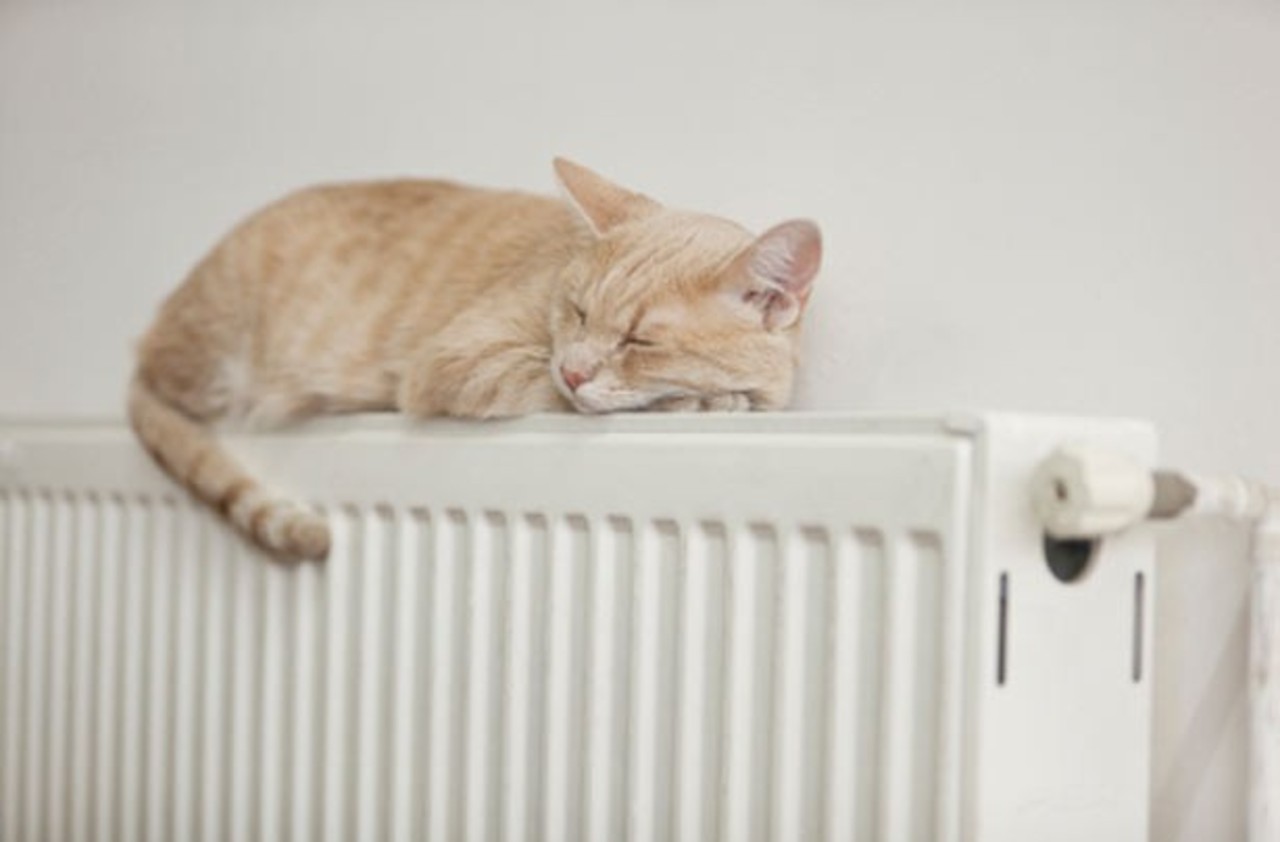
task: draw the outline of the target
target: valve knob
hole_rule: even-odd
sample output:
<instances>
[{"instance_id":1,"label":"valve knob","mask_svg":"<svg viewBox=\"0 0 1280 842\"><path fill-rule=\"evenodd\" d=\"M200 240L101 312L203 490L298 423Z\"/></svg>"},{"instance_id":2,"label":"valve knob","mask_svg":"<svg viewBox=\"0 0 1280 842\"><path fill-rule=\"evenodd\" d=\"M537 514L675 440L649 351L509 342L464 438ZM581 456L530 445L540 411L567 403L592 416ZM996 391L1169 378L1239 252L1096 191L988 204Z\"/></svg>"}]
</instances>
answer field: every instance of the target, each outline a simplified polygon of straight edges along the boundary
<instances>
[{"instance_id":1,"label":"valve knob","mask_svg":"<svg viewBox=\"0 0 1280 842\"><path fill-rule=\"evenodd\" d=\"M1032 503L1049 536L1061 539L1094 538L1120 531L1146 518L1154 501L1154 485L1151 471L1130 458L1108 450L1074 444L1060 447L1039 465L1032 479Z\"/></svg>"}]
</instances>

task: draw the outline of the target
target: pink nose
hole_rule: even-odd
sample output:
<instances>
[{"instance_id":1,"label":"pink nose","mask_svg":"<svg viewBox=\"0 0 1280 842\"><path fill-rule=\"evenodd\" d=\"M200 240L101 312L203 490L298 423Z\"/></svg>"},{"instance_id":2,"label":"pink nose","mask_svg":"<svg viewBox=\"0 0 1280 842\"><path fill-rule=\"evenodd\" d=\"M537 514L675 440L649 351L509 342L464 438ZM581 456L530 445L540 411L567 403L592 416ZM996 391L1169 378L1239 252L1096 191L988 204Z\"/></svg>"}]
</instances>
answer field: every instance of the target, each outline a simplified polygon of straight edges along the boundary
<instances>
[{"instance_id":1,"label":"pink nose","mask_svg":"<svg viewBox=\"0 0 1280 842\"><path fill-rule=\"evenodd\" d=\"M582 371L575 370L562 366L560 372L564 381L571 391L575 391L584 383L590 379L590 374Z\"/></svg>"}]
</instances>

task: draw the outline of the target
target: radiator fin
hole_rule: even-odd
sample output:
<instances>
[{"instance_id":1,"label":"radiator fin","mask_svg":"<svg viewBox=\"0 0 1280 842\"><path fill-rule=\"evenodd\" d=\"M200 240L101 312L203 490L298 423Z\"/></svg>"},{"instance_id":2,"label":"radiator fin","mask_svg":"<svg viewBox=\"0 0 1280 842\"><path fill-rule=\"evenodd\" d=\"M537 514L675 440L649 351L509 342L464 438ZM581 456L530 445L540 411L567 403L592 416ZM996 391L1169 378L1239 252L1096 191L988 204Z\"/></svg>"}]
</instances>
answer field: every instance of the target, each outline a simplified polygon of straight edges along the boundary
<instances>
[{"instance_id":1,"label":"radiator fin","mask_svg":"<svg viewBox=\"0 0 1280 842\"><path fill-rule=\"evenodd\" d=\"M703 521L690 529L683 568L684 597L680 615L679 654L679 696L674 709L679 712L679 729L675 739L676 763L676 839L699 840L715 838L719 822L718 808L723 779L723 732L719 725L719 713L725 700L724 671L726 605L724 587L728 557L728 534L723 524Z\"/></svg>"},{"instance_id":2,"label":"radiator fin","mask_svg":"<svg viewBox=\"0 0 1280 842\"><path fill-rule=\"evenodd\" d=\"M936 838L934 803L937 777L938 663L941 650L941 556L937 542L927 535L910 533L896 536L889 547L885 605L887 609L884 650L881 656L883 697L881 711L881 793L878 838L928 841Z\"/></svg>"},{"instance_id":3,"label":"radiator fin","mask_svg":"<svg viewBox=\"0 0 1280 842\"><path fill-rule=\"evenodd\" d=\"M878 770L880 763L880 695L878 688L883 675L883 601L886 563L883 536L871 531L843 532L835 548L835 562L831 569L832 655L830 662L825 817L828 839L876 839L878 822Z\"/></svg>"},{"instance_id":4,"label":"radiator fin","mask_svg":"<svg viewBox=\"0 0 1280 842\"><path fill-rule=\"evenodd\" d=\"M594 633L588 642L590 650L587 687L587 741L584 780L585 807L585 839L626 839L629 769L620 759L627 757L631 721L632 647L635 612L634 590L635 574L635 527L629 519L612 516L599 525L594 545L589 608Z\"/></svg>"}]
</instances>

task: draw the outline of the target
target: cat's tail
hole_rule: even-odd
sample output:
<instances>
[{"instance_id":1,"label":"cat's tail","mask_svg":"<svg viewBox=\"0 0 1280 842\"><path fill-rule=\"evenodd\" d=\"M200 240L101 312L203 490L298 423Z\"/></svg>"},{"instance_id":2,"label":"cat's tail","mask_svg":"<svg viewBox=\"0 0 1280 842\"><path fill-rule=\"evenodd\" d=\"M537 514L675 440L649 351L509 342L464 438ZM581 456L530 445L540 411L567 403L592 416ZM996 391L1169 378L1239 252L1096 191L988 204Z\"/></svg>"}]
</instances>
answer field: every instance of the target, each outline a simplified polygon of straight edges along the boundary
<instances>
[{"instance_id":1,"label":"cat's tail","mask_svg":"<svg viewBox=\"0 0 1280 842\"><path fill-rule=\"evenodd\" d=\"M253 542L276 557L287 560L324 559L331 545L328 526L322 517L291 502L272 495L228 454L208 429L162 399L136 376L130 387L128 406L130 419L137 436L163 469L202 501L224 516Z\"/></svg>"}]
</instances>

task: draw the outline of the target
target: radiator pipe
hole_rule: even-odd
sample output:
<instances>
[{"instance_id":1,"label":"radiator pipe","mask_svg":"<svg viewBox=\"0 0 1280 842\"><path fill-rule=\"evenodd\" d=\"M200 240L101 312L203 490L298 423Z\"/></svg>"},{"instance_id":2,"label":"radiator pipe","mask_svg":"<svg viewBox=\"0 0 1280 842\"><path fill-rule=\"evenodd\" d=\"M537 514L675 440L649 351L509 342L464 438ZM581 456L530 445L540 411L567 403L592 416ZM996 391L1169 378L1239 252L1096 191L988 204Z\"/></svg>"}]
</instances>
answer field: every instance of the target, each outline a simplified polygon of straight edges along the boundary
<instances>
[{"instance_id":1,"label":"radiator pipe","mask_svg":"<svg viewBox=\"0 0 1280 842\"><path fill-rule=\"evenodd\" d=\"M1251 635L1249 666L1251 750L1250 767L1250 842L1280 842L1280 504L1273 500L1266 515L1259 522L1254 533Z\"/></svg>"},{"instance_id":2,"label":"radiator pipe","mask_svg":"<svg viewBox=\"0 0 1280 842\"><path fill-rule=\"evenodd\" d=\"M1173 471L1148 469L1120 455L1084 446L1066 446L1054 452L1037 468L1032 485L1032 502L1048 535L1060 539L1097 539L1149 520L1169 520L1191 516L1219 516L1252 527L1251 625L1248 678L1250 738L1249 842L1280 842L1280 489L1239 477L1200 477Z\"/></svg>"}]
</instances>

